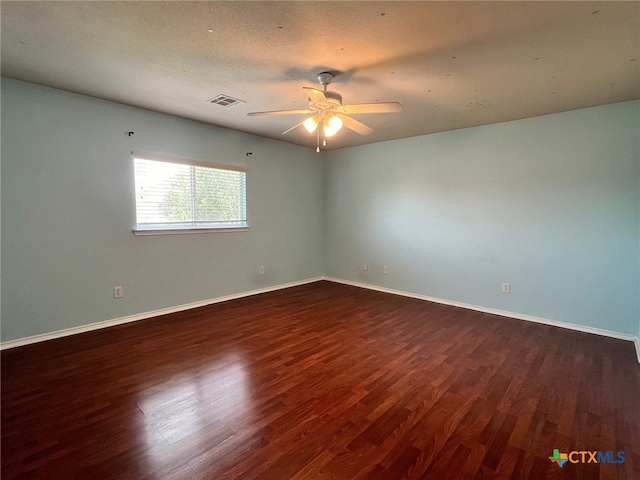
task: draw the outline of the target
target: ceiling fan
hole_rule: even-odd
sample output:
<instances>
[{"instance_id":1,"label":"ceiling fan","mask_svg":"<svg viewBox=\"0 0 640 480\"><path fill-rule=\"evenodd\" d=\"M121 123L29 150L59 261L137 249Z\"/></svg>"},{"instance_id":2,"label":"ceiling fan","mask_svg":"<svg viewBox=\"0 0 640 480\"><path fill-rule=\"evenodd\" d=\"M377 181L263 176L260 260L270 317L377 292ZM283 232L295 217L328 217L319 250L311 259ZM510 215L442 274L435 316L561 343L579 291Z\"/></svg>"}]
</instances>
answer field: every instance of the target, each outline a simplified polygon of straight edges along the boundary
<instances>
[{"instance_id":1,"label":"ceiling fan","mask_svg":"<svg viewBox=\"0 0 640 480\"><path fill-rule=\"evenodd\" d=\"M391 113L400 112L403 108L401 104L396 102L389 102L343 105L341 95L333 91L328 91L327 87L335 76L330 72L321 72L317 76L319 82L323 86L323 90L307 87L303 87L309 98L308 108L304 109L269 111L248 113L249 116L272 115L286 115L290 114L311 115L304 120L285 131L283 135L302 125L310 133L316 132L317 142L317 151L320 152L320 136L324 147L326 145L326 138L334 135L344 126L361 135L367 135L373 132L371 128L350 116L351 114L372 113Z\"/></svg>"}]
</instances>

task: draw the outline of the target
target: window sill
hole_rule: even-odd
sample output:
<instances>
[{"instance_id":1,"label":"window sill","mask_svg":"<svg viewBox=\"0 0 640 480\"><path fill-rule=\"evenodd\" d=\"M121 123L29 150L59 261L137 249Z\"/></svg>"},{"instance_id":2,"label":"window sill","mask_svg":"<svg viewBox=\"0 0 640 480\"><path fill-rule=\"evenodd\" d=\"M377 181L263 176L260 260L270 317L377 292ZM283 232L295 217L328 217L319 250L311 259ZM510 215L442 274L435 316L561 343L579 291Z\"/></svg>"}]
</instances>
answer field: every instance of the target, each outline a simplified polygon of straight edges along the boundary
<instances>
[{"instance_id":1,"label":"window sill","mask_svg":"<svg viewBox=\"0 0 640 480\"><path fill-rule=\"evenodd\" d=\"M249 227L228 227L224 228L208 228L176 229L163 229L133 230L134 236L146 236L169 235L201 234L216 233L226 233L245 232L249 230Z\"/></svg>"}]
</instances>

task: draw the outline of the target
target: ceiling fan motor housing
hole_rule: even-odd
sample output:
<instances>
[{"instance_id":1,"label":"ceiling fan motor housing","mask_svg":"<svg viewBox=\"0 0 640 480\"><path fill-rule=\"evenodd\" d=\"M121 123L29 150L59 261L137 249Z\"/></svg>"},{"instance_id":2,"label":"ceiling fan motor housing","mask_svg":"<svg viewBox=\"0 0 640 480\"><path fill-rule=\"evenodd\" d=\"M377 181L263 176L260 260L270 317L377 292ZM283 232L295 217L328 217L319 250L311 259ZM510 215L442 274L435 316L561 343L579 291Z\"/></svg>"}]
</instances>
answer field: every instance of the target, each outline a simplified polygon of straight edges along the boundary
<instances>
[{"instance_id":1,"label":"ceiling fan motor housing","mask_svg":"<svg viewBox=\"0 0 640 480\"><path fill-rule=\"evenodd\" d=\"M342 105L342 97L339 93L332 91L325 91L324 94L327 99L328 103L331 107L339 106Z\"/></svg>"}]
</instances>

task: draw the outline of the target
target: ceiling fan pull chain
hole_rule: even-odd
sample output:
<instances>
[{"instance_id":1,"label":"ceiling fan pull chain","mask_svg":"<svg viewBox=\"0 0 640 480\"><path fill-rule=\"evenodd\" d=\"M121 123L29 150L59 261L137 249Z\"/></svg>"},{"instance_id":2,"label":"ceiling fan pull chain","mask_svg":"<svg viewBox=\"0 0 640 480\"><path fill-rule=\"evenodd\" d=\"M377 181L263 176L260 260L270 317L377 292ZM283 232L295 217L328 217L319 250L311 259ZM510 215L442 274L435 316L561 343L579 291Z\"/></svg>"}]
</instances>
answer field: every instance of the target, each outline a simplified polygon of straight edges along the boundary
<instances>
[{"instance_id":1,"label":"ceiling fan pull chain","mask_svg":"<svg viewBox=\"0 0 640 480\"><path fill-rule=\"evenodd\" d=\"M327 143L326 141L325 124L326 118L323 118L322 123L322 125L323 147L326 147ZM326 86L325 87L326 89Z\"/></svg>"}]
</instances>

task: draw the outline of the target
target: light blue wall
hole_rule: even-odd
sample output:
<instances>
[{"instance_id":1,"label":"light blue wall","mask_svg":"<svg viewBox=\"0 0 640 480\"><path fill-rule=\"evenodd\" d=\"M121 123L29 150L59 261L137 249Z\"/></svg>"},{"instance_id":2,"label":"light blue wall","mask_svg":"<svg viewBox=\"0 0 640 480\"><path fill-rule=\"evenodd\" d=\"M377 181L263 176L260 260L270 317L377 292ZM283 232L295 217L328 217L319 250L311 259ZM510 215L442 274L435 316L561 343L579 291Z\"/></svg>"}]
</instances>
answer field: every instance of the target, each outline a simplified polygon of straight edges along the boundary
<instances>
[{"instance_id":1,"label":"light blue wall","mask_svg":"<svg viewBox=\"0 0 640 480\"><path fill-rule=\"evenodd\" d=\"M636 101L335 151L327 154L325 198L326 275L443 299L634 335L638 334L640 277L639 264L640 151L639 146L640 102ZM501 294L501 282L511 282L512 294ZM369 263L369 272L362 272L362 262ZM382 274L382 265L389 265L389 274Z\"/></svg>"},{"instance_id":2,"label":"light blue wall","mask_svg":"<svg viewBox=\"0 0 640 480\"><path fill-rule=\"evenodd\" d=\"M640 102L631 102L318 154L309 149L126 106L2 78L2 276L2 342L255 289L326 275L444 299L640 336ZM132 236L134 219L131 149L248 166L249 233L142 237ZM126 297L118 301L112 298L112 286L123 285ZM512 283L511 295L500 294L501 282ZM266 276L256 275L259 264L268 267ZM390 274L382 275L382 265L390 266ZM371 265L368 272L361 271L363 261Z\"/></svg>"},{"instance_id":3,"label":"light blue wall","mask_svg":"<svg viewBox=\"0 0 640 480\"><path fill-rule=\"evenodd\" d=\"M6 341L255 289L322 276L322 222L323 166L313 150L118 104L2 78L2 178L2 341ZM249 232L145 237L136 237L131 233L135 220L131 151L136 150L248 166L248 211L250 227ZM123 285L125 298L113 300L112 286ZM257 275L259 265L266 265L266 275ZM135 131L130 138L124 132Z\"/></svg>"}]
</instances>

